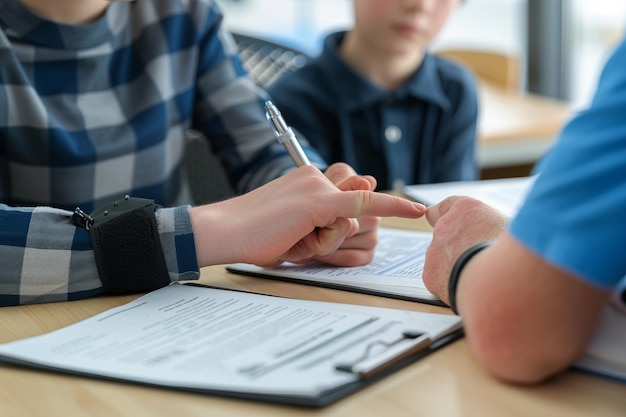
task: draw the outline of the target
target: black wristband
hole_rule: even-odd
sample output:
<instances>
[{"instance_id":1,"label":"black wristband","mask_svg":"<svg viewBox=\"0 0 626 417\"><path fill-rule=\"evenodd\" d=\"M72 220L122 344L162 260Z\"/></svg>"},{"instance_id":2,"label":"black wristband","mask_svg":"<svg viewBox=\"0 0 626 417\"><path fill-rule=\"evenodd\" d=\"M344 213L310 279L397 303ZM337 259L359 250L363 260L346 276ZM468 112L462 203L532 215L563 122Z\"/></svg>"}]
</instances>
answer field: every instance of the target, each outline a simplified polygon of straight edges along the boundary
<instances>
[{"instance_id":1,"label":"black wristband","mask_svg":"<svg viewBox=\"0 0 626 417\"><path fill-rule=\"evenodd\" d=\"M478 253L493 243L490 241L486 241L474 245L464 251L456 261L452 269L448 283L448 290L449 306L455 314L459 314L456 307L456 291L462 270L469 261Z\"/></svg>"},{"instance_id":2,"label":"black wristband","mask_svg":"<svg viewBox=\"0 0 626 417\"><path fill-rule=\"evenodd\" d=\"M99 274L103 284L103 288L106 293L115 294L146 292L160 288L169 284L170 280L159 237L155 214L155 210L158 206L152 200L126 197L122 199L97 210L90 214L89 229Z\"/></svg>"}]
</instances>

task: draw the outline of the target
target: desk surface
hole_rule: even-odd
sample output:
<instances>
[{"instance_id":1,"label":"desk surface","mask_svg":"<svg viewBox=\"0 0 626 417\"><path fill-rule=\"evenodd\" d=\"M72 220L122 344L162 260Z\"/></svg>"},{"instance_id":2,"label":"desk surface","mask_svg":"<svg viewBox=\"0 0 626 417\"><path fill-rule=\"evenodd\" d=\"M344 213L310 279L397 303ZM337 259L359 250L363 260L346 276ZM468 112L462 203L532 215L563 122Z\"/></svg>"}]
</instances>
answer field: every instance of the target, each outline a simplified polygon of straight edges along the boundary
<instances>
[{"instance_id":1,"label":"desk surface","mask_svg":"<svg viewBox=\"0 0 626 417\"><path fill-rule=\"evenodd\" d=\"M479 85L479 115L478 128L479 142L478 153L479 165L483 168L487 168L523 164L531 164L537 161L552 144L560 129L570 116L572 112L570 106L565 102L530 93L507 93L484 82Z\"/></svg>"},{"instance_id":2,"label":"desk surface","mask_svg":"<svg viewBox=\"0 0 626 417\"><path fill-rule=\"evenodd\" d=\"M141 417L214 415L234 417L243 416L268 417L321 416L398 417L407 416L476 417L503 416L549 416L554 417L623 416L626 409L626 385L572 371L566 373L540 386L530 387L511 386L493 379L473 359L466 342L463 338L369 387L335 404L322 409L304 409L169 390L0 365L0 415L10 417L61 416L65 417L84 416L97 417L124 416ZM136 296L104 297L81 301L0 308L0 342L32 336L64 326L132 300ZM246 290L291 297L445 313L450 313L446 308L341 291L228 274L221 265L202 270L202 282L220 287ZM384 219L386 225L422 229L426 227L424 221L409 221L398 219Z\"/></svg>"}]
</instances>

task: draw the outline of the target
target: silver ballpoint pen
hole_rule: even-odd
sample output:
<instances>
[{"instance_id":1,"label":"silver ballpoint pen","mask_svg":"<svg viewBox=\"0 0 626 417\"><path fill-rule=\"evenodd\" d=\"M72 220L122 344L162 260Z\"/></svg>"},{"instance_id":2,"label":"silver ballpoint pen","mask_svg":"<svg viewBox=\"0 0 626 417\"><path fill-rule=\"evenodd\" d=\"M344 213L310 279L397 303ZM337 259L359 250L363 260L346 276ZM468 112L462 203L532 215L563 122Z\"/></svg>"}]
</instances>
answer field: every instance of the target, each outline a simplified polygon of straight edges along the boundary
<instances>
[{"instance_id":1,"label":"silver ballpoint pen","mask_svg":"<svg viewBox=\"0 0 626 417\"><path fill-rule=\"evenodd\" d=\"M283 145L293 160L297 167L312 165L299 143L292 129L286 123L277 107L270 101L265 101L266 117L273 130L275 136L279 143L283 144Z\"/></svg>"}]
</instances>

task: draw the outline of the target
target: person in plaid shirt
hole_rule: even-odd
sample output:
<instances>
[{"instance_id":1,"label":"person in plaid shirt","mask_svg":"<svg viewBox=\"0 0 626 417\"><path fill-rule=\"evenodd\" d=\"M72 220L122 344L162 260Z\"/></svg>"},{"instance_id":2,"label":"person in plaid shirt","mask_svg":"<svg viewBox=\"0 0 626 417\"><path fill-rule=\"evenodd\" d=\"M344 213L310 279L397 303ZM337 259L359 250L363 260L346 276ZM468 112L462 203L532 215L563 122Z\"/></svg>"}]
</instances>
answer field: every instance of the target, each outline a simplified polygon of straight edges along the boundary
<instances>
[{"instance_id":1,"label":"person in plaid shirt","mask_svg":"<svg viewBox=\"0 0 626 417\"><path fill-rule=\"evenodd\" d=\"M123 282L123 292L154 289L173 281L199 278L199 267L236 261L270 265L286 261L305 261L313 258L340 265L362 264L372 259L379 216L420 217L425 207L383 194L373 193L375 179L357 176L346 164L333 164L322 174L326 164L312 148L304 147L314 166L293 170L293 161L276 141L263 113L264 94L244 71L232 39L222 26L222 15L212 0L139 0L135 2L107 2L103 0L1 0L0 13L0 306L80 299L112 291L103 284L103 266L96 259L101 248L94 249L91 233L70 221L77 205L87 214L127 195L153 200L157 205L152 216L157 251L135 260L129 271L114 279ZM222 202L192 208L189 189L182 166L188 128L205 134L240 196ZM126 247L143 249L145 234L140 226L115 231ZM152 259L163 263L165 278L137 277ZM147 287L134 287L133 280L143 280Z\"/></svg>"}]
</instances>

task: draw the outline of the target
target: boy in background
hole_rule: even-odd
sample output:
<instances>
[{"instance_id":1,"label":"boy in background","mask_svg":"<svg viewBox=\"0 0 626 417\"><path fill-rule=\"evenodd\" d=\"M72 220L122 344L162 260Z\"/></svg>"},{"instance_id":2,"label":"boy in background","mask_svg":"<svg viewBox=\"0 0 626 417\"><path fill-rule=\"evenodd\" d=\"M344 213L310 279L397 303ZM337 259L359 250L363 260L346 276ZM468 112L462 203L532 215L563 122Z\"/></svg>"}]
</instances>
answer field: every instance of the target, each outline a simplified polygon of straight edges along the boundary
<instances>
[{"instance_id":1,"label":"boy in background","mask_svg":"<svg viewBox=\"0 0 626 417\"><path fill-rule=\"evenodd\" d=\"M461 0L354 0L354 25L350 31L331 34L325 40L322 54L299 70L281 78L269 88L270 95L290 125L304 135L315 149L329 162L345 161L359 173L377 177L379 189L400 189L402 185L476 179L478 174L475 152L477 114L477 100L474 80L470 73L456 64L427 52L428 45L439 32Z\"/></svg>"}]
</instances>

